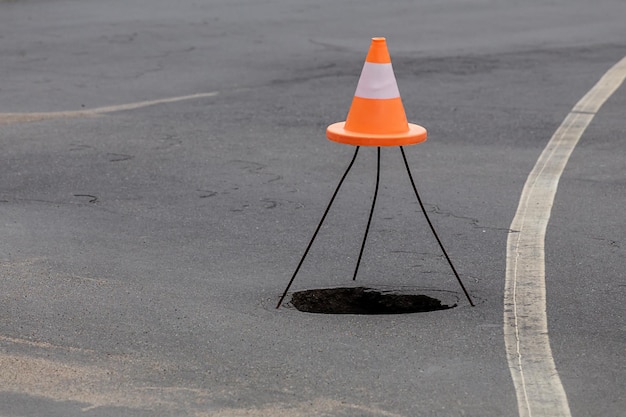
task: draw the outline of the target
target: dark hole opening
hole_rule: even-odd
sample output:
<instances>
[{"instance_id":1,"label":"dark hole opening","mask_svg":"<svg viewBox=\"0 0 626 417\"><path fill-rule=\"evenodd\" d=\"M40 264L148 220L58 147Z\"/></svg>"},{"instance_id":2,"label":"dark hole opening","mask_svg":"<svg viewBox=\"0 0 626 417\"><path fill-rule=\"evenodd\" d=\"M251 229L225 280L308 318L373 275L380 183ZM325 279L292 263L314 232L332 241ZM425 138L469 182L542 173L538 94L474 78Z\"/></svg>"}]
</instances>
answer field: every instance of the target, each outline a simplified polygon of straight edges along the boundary
<instances>
[{"instance_id":1,"label":"dark hole opening","mask_svg":"<svg viewBox=\"0 0 626 417\"><path fill-rule=\"evenodd\" d=\"M299 311L314 313L331 314L404 314L442 310L456 307L456 303L444 303L440 300L426 295L416 294L405 294L389 291L384 291L361 287L339 288L317 289L296 292L292 295L291 304Z\"/></svg>"}]
</instances>

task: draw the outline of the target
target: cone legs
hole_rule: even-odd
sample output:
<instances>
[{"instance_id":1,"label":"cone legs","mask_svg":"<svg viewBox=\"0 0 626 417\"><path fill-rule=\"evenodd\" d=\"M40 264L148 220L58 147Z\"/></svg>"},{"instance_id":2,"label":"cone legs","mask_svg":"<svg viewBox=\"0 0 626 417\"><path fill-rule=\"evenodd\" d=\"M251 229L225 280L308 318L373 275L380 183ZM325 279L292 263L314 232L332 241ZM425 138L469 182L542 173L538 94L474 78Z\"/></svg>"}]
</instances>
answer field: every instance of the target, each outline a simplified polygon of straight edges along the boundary
<instances>
[{"instance_id":1,"label":"cone legs","mask_svg":"<svg viewBox=\"0 0 626 417\"><path fill-rule=\"evenodd\" d=\"M348 173L351 169L355 161L360 148L361 147L357 146L351 162L341 178L321 219L309 243L288 284L276 306L277 309L281 306L301 267L333 203ZM447 253L426 211L419 194L412 175L403 147L400 146L403 160L415 195L428 224L444 255L458 282L471 306L475 306ZM353 281L356 279L370 228L378 193L380 178L380 156L381 152L380 147L377 147L377 172L375 190L367 224L353 277Z\"/></svg>"},{"instance_id":2,"label":"cone legs","mask_svg":"<svg viewBox=\"0 0 626 417\"><path fill-rule=\"evenodd\" d=\"M310 249L326 217L347 175L351 169L355 161L359 151L360 147L357 146L354 153L353 157L349 165L340 180L323 215L307 247L300 261L280 299L276 307L278 309L284 300L286 296Z\"/></svg>"},{"instance_id":3,"label":"cone legs","mask_svg":"<svg viewBox=\"0 0 626 417\"><path fill-rule=\"evenodd\" d=\"M469 302L473 308L474 304L467 291L457 272L448 255L435 229L431 222L420 197L413 179L406 156L404 150L401 145L400 148L405 166L413 189L419 204L430 228L438 243L447 261L453 272L465 295Z\"/></svg>"},{"instance_id":4,"label":"cone legs","mask_svg":"<svg viewBox=\"0 0 626 417\"><path fill-rule=\"evenodd\" d=\"M377 170L375 190L367 224L362 243L357 262L353 276L353 280L355 280L358 272L368 234L370 227L373 214L376 202L379 187L380 175L380 159L381 151L380 147L377 147Z\"/></svg>"}]
</instances>

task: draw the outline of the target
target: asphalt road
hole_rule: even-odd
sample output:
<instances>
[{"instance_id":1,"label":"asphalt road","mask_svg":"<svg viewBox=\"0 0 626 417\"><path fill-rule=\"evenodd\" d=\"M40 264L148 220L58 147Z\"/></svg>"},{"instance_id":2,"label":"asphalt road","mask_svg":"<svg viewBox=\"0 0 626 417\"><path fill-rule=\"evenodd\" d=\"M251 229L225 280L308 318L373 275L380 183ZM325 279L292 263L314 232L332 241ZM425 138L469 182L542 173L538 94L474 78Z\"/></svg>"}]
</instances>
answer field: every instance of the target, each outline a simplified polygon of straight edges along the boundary
<instances>
[{"instance_id":1,"label":"asphalt road","mask_svg":"<svg viewBox=\"0 0 626 417\"><path fill-rule=\"evenodd\" d=\"M498 2L485 0L405 2L183 1L133 1L3 0L0 9L0 416L19 416L276 416L518 416L518 402L505 351L503 313L507 239L525 181L547 143L576 102L626 53L626 3L619 0ZM573 416L624 416L626 408L625 246L626 158L626 86L610 96L581 138L559 183L545 242L547 315L552 354ZM429 129L429 141L405 149L425 205L476 306L469 306L419 212L397 149L383 149L380 198L356 285L426 292L454 299L459 306L448 310L402 315L322 315L275 307L354 149L325 140L325 127L346 117L371 36L386 36L408 119ZM292 290L349 286L374 187L375 150L364 148ZM201 96L148 105L111 107L196 94Z\"/></svg>"}]
</instances>

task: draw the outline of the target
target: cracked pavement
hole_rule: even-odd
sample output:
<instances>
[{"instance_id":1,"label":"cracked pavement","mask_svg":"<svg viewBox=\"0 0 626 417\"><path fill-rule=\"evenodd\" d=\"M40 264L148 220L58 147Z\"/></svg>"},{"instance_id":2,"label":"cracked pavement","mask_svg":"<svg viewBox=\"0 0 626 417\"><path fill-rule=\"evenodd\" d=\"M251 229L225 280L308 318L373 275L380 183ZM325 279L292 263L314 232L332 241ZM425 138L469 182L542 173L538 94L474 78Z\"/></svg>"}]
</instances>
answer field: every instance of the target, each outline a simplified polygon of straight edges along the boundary
<instances>
[{"instance_id":1,"label":"cracked pavement","mask_svg":"<svg viewBox=\"0 0 626 417\"><path fill-rule=\"evenodd\" d=\"M122 0L109 2L18 0L0 2L0 286L0 416L391 416L517 416L517 402L505 356L502 325L506 241L521 189L540 152L570 109L607 69L626 54L625 5L619 0L539 2L441 1L380 3L295 2ZM624 145L626 94L623 86L602 108L576 148L559 186L546 241L548 314L552 350L574 416L619 415L626 408L624 354L624 204L626 181ZM379 199L357 286L446 291L462 300L456 308L426 313L380 316L306 314L291 308L274 308L353 150L324 139L325 126L346 117L371 36L386 35L407 118L429 129L429 141L406 149L418 187L440 236L477 306L467 306L417 207L398 150L384 149ZM297 290L349 285L374 187L375 154L364 148L293 288Z\"/></svg>"}]
</instances>

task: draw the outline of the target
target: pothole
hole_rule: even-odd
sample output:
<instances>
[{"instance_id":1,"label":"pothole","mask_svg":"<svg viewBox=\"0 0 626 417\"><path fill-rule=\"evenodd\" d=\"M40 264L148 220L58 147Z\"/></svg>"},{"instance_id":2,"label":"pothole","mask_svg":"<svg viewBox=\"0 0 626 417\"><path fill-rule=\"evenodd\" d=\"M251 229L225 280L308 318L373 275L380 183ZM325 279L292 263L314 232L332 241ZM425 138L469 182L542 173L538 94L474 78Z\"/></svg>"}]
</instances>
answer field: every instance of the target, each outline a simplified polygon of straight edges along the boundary
<instances>
[{"instance_id":1,"label":"pothole","mask_svg":"<svg viewBox=\"0 0 626 417\"><path fill-rule=\"evenodd\" d=\"M403 314L434 311L448 309L456 307L456 302L452 300L443 301L437 298L422 294L408 294L396 291L380 290L363 287L350 287L348 288L334 288L306 290L293 293L290 304L298 310L303 312L327 314L357 314L364 315Z\"/></svg>"}]
</instances>

